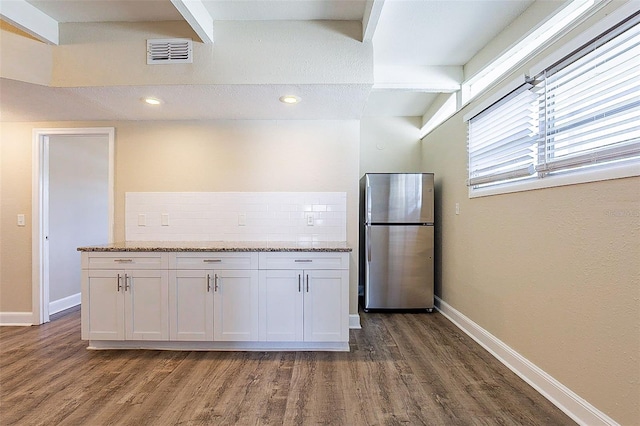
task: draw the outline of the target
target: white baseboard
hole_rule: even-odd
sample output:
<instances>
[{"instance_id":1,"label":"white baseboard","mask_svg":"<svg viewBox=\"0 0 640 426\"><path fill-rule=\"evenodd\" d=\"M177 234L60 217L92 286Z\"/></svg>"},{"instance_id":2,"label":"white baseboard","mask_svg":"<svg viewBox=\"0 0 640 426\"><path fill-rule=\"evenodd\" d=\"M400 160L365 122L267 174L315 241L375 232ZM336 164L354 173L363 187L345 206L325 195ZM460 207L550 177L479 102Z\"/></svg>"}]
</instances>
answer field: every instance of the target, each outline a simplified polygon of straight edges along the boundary
<instances>
[{"instance_id":1,"label":"white baseboard","mask_svg":"<svg viewBox=\"0 0 640 426\"><path fill-rule=\"evenodd\" d=\"M0 312L0 326L29 326L33 325L33 312Z\"/></svg>"},{"instance_id":2,"label":"white baseboard","mask_svg":"<svg viewBox=\"0 0 640 426\"><path fill-rule=\"evenodd\" d=\"M600 425L619 426L619 424L575 393L484 329L463 314L436 296L436 309L506 366L566 414L579 424L593 426Z\"/></svg>"},{"instance_id":3,"label":"white baseboard","mask_svg":"<svg viewBox=\"0 0 640 426\"><path fill-rule=\"evenodd\" d=\"M352 329L361 329L360 317L359 314L350 314L349 317L349 328Z\"/></svg>"},{"instance_id":4,"label":"white baseboard","mask_svg":"<svg viewBox=\"0 0 640 426\"><path fill-rule=\"evenodd\" d=\"M72 295L55 301L51 301L49 304L49 315L51 315L81 304L81 293L77 293Z\"/></svg>"}]
</instances>

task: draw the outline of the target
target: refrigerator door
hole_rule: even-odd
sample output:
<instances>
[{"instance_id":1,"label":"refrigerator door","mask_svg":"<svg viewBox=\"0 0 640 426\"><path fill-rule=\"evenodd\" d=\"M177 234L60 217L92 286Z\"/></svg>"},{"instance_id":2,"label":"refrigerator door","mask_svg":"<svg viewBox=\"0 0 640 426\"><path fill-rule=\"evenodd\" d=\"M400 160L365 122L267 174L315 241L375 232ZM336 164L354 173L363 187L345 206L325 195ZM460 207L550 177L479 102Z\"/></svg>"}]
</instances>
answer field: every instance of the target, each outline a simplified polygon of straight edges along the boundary
<instances>
[{"instance_id":1,"label":"refrigerator door","mask_svg":"<svg viewBox=\"0 0 640 426\"><path fill-rule=\"evenodd\" d=\"M434 223L434 205L433 196L434 174L377 174L366 174L366 204L367 208L366 223Z\"/></svg>"},{"instance_id":2,"label":"refrigerator door","mask_svg":"<svg viewBox=\"0 0 640 426\"><path fill-rule=\"evenodd\" d=\"M364 297L364 309L413 309L434 308L434 275L433 271L434 263L433 259L434 251L434 227L417 225L403 226L391 226L375 225L366 227L366 263Z\"/></svg>"}]
</instances>

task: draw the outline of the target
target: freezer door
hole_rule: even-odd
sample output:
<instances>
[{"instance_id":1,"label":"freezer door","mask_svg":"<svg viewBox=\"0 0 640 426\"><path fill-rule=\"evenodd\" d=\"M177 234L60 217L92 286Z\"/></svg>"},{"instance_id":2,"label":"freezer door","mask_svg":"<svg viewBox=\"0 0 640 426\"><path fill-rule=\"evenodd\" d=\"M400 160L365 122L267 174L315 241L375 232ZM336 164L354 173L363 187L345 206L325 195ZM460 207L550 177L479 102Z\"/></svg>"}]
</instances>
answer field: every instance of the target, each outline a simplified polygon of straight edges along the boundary
<instances>
[{"instance_id":1,"label":"freezer door","mask_svg":"<svg viewBox=\"0 0 640 426\"><path fill-rule=\"evenodd\" d=\"M366 174L366 189L367 223L434 223L433 195L434 174Z\"/></svg>"},{"instance_id":2,"label":"freezer door","mask_svg":"<svg viewBox=\"0 0 640 426\"><path fill-rule=\"evenodd\" d=\"M434 275L433 271L434 239L434 226L389 226L375 225L367 227L366 245L367 257L365 274L364 309L413 309L432 308L434 303Z\"/></svg>"}]
</instances>

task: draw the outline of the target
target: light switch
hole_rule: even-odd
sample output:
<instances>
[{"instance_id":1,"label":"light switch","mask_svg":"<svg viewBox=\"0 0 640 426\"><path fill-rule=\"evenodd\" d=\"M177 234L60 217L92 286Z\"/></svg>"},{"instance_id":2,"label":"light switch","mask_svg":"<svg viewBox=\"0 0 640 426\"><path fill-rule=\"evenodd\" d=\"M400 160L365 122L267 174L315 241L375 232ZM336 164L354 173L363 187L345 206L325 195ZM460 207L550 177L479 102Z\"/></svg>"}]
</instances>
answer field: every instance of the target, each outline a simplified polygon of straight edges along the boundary
<instances>
[{"instance_id":1,"label":"light switch","mask_svg":"<svg viewBox=\"0 0 640 426\"><path fill-rule=\"evenodd\" d=\"M18 214L17 217L17 226L24 227L25 225L25 215L23 214Z\"/></svg>"},{"instance_id":2,"label":"light switch","mask_svg":"<svg viewBox=\"0 0 640 426\"><path fill-rule=\"evenodd\" d=\"M238 226L246 226L246 214L244 213L240 213L238 216Z\"/></svg>"},{"instance_id":3,"label":"light switch","mask_svg":"<svg viewBox=\"0 0 640 426\"><path fill-rule=\"evenodd\" d=\"M146 226L146 215L144 214L139 214L138 217L138 226Z\"/></svg>"},{"instance_id":4,"label":"light switch","mask_svg":"<svg viewBox=\"0 0 640 426\"><path fill-rule=\"evenodd\" d=\"M455 206L455 214L458 215L460 214L460 208L459 203L456 203Z\"/></svg>"},{"instance_id":5,"label":"light switch","mask_svg":"<svg viewBox=\"0 0 640 426\"><path fill-rule=\"evenodd\" d=\"M169 226L169 214L167 213L162 213L161 216L161 226Z\"/></svg>"}]
</instances>

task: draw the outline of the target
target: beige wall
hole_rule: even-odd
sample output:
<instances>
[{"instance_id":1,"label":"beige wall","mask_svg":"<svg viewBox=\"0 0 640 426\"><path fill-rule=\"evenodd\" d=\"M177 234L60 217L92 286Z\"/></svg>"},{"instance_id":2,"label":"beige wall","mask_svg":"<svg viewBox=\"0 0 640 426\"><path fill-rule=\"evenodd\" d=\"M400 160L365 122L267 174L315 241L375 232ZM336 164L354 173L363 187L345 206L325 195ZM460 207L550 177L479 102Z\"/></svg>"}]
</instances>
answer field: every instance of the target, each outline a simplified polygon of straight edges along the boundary
<instances>
[{"instance_id":1,"label":"beige wall","mask_svg":"<svg viewBox=\"0 0 640 426\"><path fill-rule=\"evenodd\" d=\"M636 177L469 199L465 181L467 177L466 126L462 117L470 108L465 108L423 139L423 169L435 172L437 201L437 262L436 292L438 296L576 393L621 424L637 424L640 413L640 261L640 178ZM455 215L455 203L460 203L460 215Z\"/></svg>"},{"instance_id":2,"label":"beige wall","mask_svg":"<svg viewBox=\"0 0 640 426\"><path fill-rule=\"evenodd\" d=\"M3 240L3 220L4 200L2 188L3 176L2 169L3 171L2 160L2 150L3 152L1 141L2 141L1 126L0 127L0 242ZM2 263L2 248L0 243L0 281L1 284L2 280L2 269L3 271ZM3 312L2 305L2 293L0 290L0 312Z\"/></svg>"},{"instance_id":3,"label":"beige wall","mask_svg":"<svg viewBox=\"0 0 640 426\"><path fill-rule=\"evenodd\" d=\"M418 136L421 123L420 117L363 117L360 123L361 134L360 149L360 176L369 173L420 172L421 145Z\"/></svg>"},{"instance_id":4,"label":"beige wall","mask_svg":"<svg viewBox=\"0 0 640 426\"><path fill-rule=\"evenodd\" d=\"M418 166L414 132L421 118L350 121L277 122L273 121L69 123L1 123L0 134L0 312L31 311L31 131L33 127L116 126L116 238L124 237L124 192L131 191L343 191L348 193L348 240L357 251L357 178L366 171L435 171L437 187L437 295L621 424L634 424L640 416L637 399L640 392L640 282L639 177L486 197L469 200L466 185L466 127L461 118L468 108L447 121L422 142L422 163ZM468 77L530 28L530 22L557 6L558 2L538 2L465 66ZM48 71L28 78L45 85L44 76L55 75L55 85L69 84L71 76L87 84L100 84L104 81L84 81L90 77L112 79L115 74L91 74L91 64L78 64L80 73L66 74L64 67L51 70L50 57L45 55ZM355 251L351 261L351 313L357 312ZM61 28L68 39L83 38L87 31L80 23ZM67 50L59 49L56 55L65 58L87 47L73 44ZM334 57L350 57L347 52L363 50L350 41L341 41L345 53ZM16 227L16 214L26 213L27 227ZM370 62L369 45L358 55L358 61ZM346 29L317 28L324 37ZM179 37L185 33L166 23L167 32ZM280 75L278 69L270 69L261 82ZM156 75L156 82L173 81L174 75ZM369 81L372 73L369 67L357 81ZM233 82L234 69L225 69L226 82ZM229 36L242 31L242 25L227 28ZM331 49L327 49L313 60L322 62ZM460 215L454 215L455 203L460 203ZM336 74L334 80L343 83L343 73ZM257 23L255 32L269 29ZM11 69L2 67L3 78ZM31 63L37 55L22 60ZM133 74L140 78L137 64Z\"/></svg>"},{"instance_id":5,"label":"beige wall","mask_svg":"<svg viewBox=\"0 0 640 426\"><path fill-rule=\"evenodd\" d=\"M358 121L234 121L199 122L39 123L2 123L2 238L0 244L2 271L0 286L0 312L23 312L31 310L31 132L33 127L80 127L113 125L116 129L115 200L115 239L124 239L124 193L130 191L338 191L347 193L347 237L354 250L351 261L351 312L357 312L356 288L357 202L360 127ZM15 227L15 219L18 212L27 213L27 228Z\"/></svg>"},{"instance_id":6,"label":"beige wall","mask_svg":"<svg viewBox=\"0 0 640 426\"><path fill-rule=\"evenodd\" d=\"M5 22L0 20L0 77L22 81L35 84L48 85L51 83L53 65L53 53L52 46L38 41L22 31Z\"/></svg>"},{"instance_id":7,"label":"beige wall","mask_svg":"<svg viewBox=\"0 0 640 426\"><path fill-rule=\"evenodd\" d=\"M632 424L639 418L640 372L640 219L640 177L538 190L468 200L466 184L466 133L461 117L456 115L424 141L424 168L435 172L438 198L437 229L437 295L575 392L622 424ZM460 215L455 216L455 203L460 203Z\"/></svg>"},{"instance_id":8,"label":"beige wall","mask_svg":"<svg viewBox=\"0 0 640 426\"><path fill-rule=\"evenodd\" d=\"M2 263L0 270L0 312L31 312L31 164L32 160L31 137L31 127L22 125L14 126L8 123L1 123L0 128L0 172L2 176L0 180L0 198L2 198L0 220L0 259ZM17 214L25 214L26 220L26 227L17 227Z\"/></svg>"}]
</instances>

